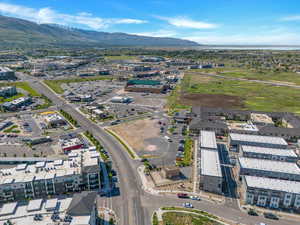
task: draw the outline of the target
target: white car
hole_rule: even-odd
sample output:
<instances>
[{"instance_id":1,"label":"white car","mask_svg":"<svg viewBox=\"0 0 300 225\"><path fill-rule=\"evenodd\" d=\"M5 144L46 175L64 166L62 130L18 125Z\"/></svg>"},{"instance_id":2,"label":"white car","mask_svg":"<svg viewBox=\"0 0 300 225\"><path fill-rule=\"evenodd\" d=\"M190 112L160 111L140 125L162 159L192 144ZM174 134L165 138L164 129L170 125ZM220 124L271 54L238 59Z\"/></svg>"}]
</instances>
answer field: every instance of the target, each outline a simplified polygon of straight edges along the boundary
<instances>
[{"instance_id":1,"label":"white car","mask_svg":"<svg viewBox=\"0 0 300 225\"><path fill-rule=\"evenodd\" d=\"M200 201L201 200L200 197L196 196L190 196L190 199Z\"/></svg>"},{"instance_id":2,"label":"white car","mask_svg":"<svg viewBox=\"0 0 300 225\"><path fill-rule=\"evenodd\" d=\"M188 208L193 208L193 205L191 203L185 202L187 203L183 203L183 207Z\"/></svg>"}]
</instances>

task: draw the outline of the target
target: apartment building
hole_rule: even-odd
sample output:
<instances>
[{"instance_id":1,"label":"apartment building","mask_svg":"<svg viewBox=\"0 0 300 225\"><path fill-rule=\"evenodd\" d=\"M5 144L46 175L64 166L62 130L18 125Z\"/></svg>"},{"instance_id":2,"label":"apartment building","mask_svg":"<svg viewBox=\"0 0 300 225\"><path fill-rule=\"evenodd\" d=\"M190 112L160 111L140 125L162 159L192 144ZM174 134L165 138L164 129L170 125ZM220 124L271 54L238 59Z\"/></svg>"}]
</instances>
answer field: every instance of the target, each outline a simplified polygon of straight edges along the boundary
<instances>
[{"instance_id":1,"label":"apartment building","mask_svg":"<svg viewBox=\"0 0 300 225\"><path fill-rule=\"evenodd\" d=\"M16 86L9 86L5 87L1 87L0 90L0 97L9 97L17 94L17 91Z\"/></svg>"},{"instance_id":2,"label":"apartment building","mask_svg":"<svg viewBox=\"0 0 300 225\"><path fill-rule=\"evenodd\" d=\"M21 200L31 198L38 198L71 192L76 192L84 190L98 190L100 187L100 156L98 152L96 152L94 147L93 148L75 150L69 153L67 160L56 160L53 162L38 162L32 165L26 164L20 164L13 168L0 170L0 202Z\"/></svg>"},{"instance_id":3,"label":"apartment building","mask_svg":"<svg viewBox=\"0 0 300 225\"><path fill-rule=\"evenodd\" d=\"M199 139L200 161L200 188L206 191L215 193L220 194L222 193L222 188L223 178L220 163L218 150L216 140L215 133L211 131L201 131Z\"/></svg>"},{"instance_id":4,"label":"apartment building","mask_svg":"<svg viewBox=\"0 0 300 225\"><path fill-rule=\"evenodd\" d=\"M268 136L254 135L246 134L230 133L228 139L228 144L233 147L239 149L241 145L255 146L262 147L273 148L277 148L286 149L288 145L286 141L282 138L280 137Z\"/></svg>"},{"instance_id":5,"label":"apartment building","mask_svg":"<svg viewBox=\"0 0 300 225\"><path fill-rule=\"evenodd\" d=\"M270 148L251 146L241 145L240 148L240 155L244 157L261 159L265 159L278 161L293 162L297 162L298 158L298 156L293 149L284 149Z\"/></svg>"},{"instance_id":6,"label":"apartment building","mask_svg":"<svg viewBox=\"0 0 300 225\"><path fill-rule=\"evenodd\" d=\"M6 67L0 67L0 80L14 80L16 79L15 72L12 70Z\"/></svg>"},{"instance_id":7,"label":"apartment building","mask_svg":"<svg viewBox=\"0 0 300 225\"><path fill-rule=\"evenodd\" d=\"M277 161L261 159L241 157L239 157L238 160L238 164L237 168L238 170L238 174L241 176L245 175L272 178L295 181L300 181L300 169L296 163Z\"/></svg>"},{"instance_id":8,"label":"apartment building","mask_svg":"<svg viewBox=\"0 0 300 225\"><path fill-rule=\"evenodd\" d=\"M199 140L200 148L203 149L217 150L217 146L215 132L211 131L206 131L202 130L200 133L200 138Z\"/></svg>"},{"instance_id":9,"label":"apartment building","mask_svg":"<svg viewBox=\"0 0 300 225\"><path fill-rule=\"evenodd\" d=\"M37 199L31 200L27 202L12 202L3 204L0 209L0 216L1 224L6 224L5 222L9 220L11 224L18 225L27 225L31 224L38 225L53 224L76 225L80 224L85 225L96 225L97 211L97 193L92 191L85 191L83 192L74 194L72 197L62 198L41 199Z\"/></svg>"},{"instance_id":10,"label":"apartment building","mask_svg":"<svg viewBox=\"0 0 300 225\"><path fill-rule=\"evenodd\" d=\"M246 204L255 205L263 207L268 207L276 209L279 208L283 208L299 210L300 208L300 182L267 178L263 177L249 176L243 176L243 183L242 190L243 188L243 193L242 197Z\"/></svg>"}]
</instances>

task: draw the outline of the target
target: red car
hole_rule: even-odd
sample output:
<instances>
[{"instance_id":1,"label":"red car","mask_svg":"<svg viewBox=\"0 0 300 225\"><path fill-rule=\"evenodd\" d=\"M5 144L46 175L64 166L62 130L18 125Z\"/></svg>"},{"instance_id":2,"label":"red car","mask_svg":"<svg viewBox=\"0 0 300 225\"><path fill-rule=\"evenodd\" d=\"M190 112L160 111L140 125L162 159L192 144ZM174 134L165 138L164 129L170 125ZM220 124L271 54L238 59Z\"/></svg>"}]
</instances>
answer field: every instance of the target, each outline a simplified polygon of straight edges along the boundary
<instances>
[{"instance_id":1,"label":"red car","mask_svg":"<svg viewBox=\"0 0 300 225\"><path fill-rule=\"evenodd\" d=\"M179 198L189 198L188 194L182 193L178 193L177 196Z\"/></svg>"}]
</instances>

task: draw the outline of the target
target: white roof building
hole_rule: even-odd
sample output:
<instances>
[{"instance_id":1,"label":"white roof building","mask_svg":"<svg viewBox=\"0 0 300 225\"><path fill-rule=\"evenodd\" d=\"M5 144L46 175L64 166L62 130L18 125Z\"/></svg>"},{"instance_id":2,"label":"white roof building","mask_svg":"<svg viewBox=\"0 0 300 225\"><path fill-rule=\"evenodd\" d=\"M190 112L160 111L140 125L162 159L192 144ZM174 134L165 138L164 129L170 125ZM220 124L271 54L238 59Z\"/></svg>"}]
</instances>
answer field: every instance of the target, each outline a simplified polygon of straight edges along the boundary
<instances>
[{"instance_id":1,"label":"white roof building","mask_svg":"<svg viewBox=\"0 0 300 225\"><path fill-rule=\"evenodd\" d=\"M211 131L204 131L202 130L200 134L200 148L211 149L215 149L216 151L217 147L215 132Z\"/></svg>"},{"instance_id":2,"label":"white roof building","mask_svg":"<svg viewBox=\"0 0 300 225\"><path fill-rule=\"evenodd\" d=\"M236 142L249 143L255 143L263 145L269 145L267 144L274 145L279 145L286 146L288 145L286 141L282 138L280 137L264 136L256 135L244 134L230 133L229 136L231 141Z\"/></svg>"},{"instance_id":3,"label":"white roof building","mask_svg":"<svg viewBox=\"0 0 300 225\"><path fill-rule=\"evenodd\" d=\"M239 162L241 170L242 169L247 169L261 171L273 172L278 173L282 173L300 176L300 169L297 165L296 163L285 162L268 160L251 158L241 157L239 157Z\"/></svg>"},{"instance_id":4,"label":"white roof building","mask_svg":"<svg viewBox=\"0 0 300 225\"><path fill-rule=\"evenodd\" d=\"M201 171L201 175L207 176L222 177L221 167L220 165L219 156L217 151L213 151L204 149L201 149Z\"/></svg>"},{"instance_id":5,"label":"white roof building","mask_svg":"<svg viewBox=\"0 0 300 225\"><path fill-rule=\"evenodd\" d=\"M250 176L245 176L245 180L247 187L259 189L270 190L283 192L296 194L300 194L300 182L284 180L275 179L262 177Z\"/></svg>"},{"instance_id":6,"label":"white roof building","mask_svg":"<svg viewBox=\"0 0 300 225\"><path fill-rule=\"evenodd\" d=\"M259 154L269 155L280 156L289 157L298 158L298 157L294 150L288 149L287 149L269 148L253 146L242 145L241 148L242 152L248 153Z\"/></svg>"}]
</instances>

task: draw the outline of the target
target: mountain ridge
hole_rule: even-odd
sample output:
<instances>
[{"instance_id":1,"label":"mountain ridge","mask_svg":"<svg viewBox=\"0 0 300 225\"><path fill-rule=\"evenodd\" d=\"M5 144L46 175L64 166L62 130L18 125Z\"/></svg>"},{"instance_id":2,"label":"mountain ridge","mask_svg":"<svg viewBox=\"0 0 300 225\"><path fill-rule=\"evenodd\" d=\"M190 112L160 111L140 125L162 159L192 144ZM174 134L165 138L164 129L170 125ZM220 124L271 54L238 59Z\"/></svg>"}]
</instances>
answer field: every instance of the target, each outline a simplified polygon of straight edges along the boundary
<instances>
[{"instance_id":1,"label":"mountain ridge","mask_svg":"<svg viewBox=\"0 0 300 225\"><path fill-rule=\"evenodd\" d=\"M5 47L61 47L63 46L68 47L98 47L119 46L117 47L126 46L142 46L149 47L154 46L161 47L178 46L182 47L201 46L197 43L192 41L174 38L142 36L119 32L113 33L98 31L86 30L75 28L64 27L56 24L40 24L22 19L0 15L0 46Z\"/></svg>"}]
</instances>

